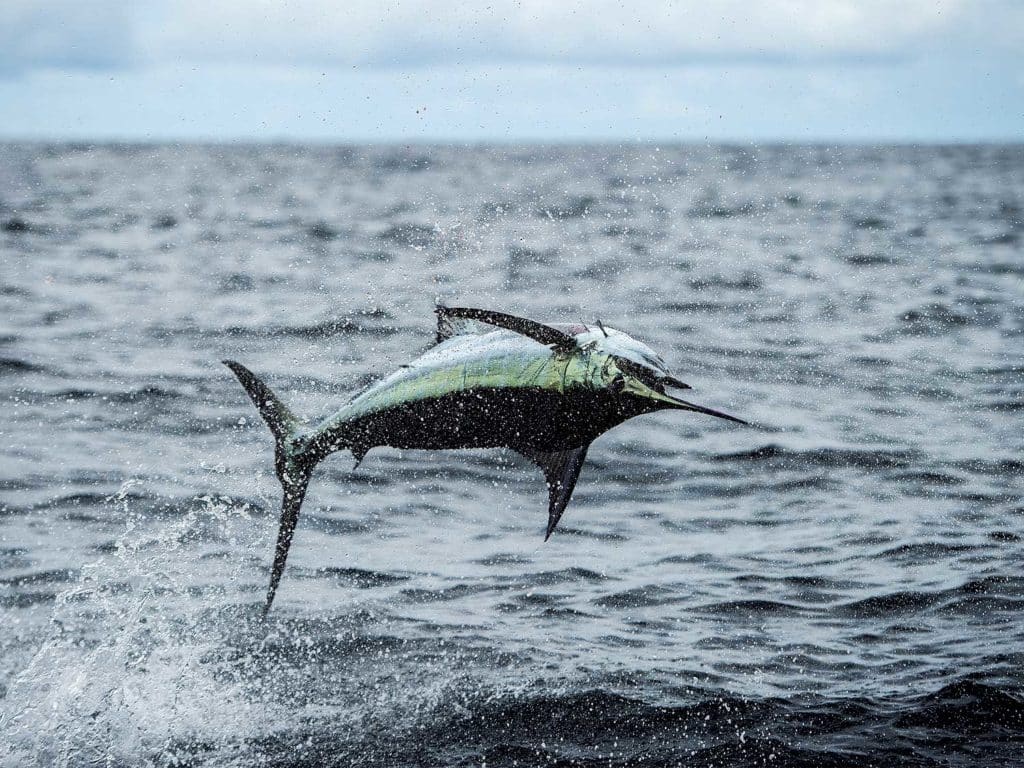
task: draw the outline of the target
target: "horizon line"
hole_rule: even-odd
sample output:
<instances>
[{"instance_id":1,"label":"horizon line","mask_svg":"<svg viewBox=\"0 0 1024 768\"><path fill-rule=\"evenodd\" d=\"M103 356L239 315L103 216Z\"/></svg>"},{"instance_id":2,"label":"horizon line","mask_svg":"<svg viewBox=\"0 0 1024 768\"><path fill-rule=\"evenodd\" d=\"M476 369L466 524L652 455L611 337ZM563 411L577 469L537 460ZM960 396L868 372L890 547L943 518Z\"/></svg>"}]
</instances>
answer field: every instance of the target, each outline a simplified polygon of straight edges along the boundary
<instances>
[{"instance_id":1,"label":"horizon line","mask_svg":"<svg viewBox=\"0 0 1024 768\"><path fill-rule=\"evenodd\" d=\"M365 137L235 136L206 137L200 136L93 136L59 135L30 137L0 133L0 144L9 145L47 144L51 145L132 146L174 145L191 146L308 146L334 147L357 146L494 147L510 146L601 146L605 145L664 146L736 145L785 146L959 146L982 145L1012 146L1024 144L1024 135L1016 136L996 135L976 137L837 137L833 136L807 137L766 136L762 137L716 136L661 136L639 137L611 136L568 137L524 136L503 138L491 137L458 137L422 136L413 138L389 137Z\"/></svg>"}]
</instances>

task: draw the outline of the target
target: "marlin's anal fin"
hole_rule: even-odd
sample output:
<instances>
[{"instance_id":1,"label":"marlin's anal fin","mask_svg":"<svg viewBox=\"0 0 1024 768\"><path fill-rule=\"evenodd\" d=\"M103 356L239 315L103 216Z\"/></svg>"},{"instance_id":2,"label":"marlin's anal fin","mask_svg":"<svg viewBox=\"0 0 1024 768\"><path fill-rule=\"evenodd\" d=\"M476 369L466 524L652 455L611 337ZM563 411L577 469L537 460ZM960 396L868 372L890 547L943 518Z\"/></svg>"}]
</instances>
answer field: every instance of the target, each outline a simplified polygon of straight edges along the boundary
<instances>
[{"instance_id":1,"label":"marlin's anal fin","mask_svg":"<svg viewBox=\"0 0 1024 768\"><path fill-rule=\"evenodd\" d=\"M548 522L545 537L546 542L557 525L571 497L588 450L589 444L577 448L556 452L537 452L521 450L520 452L539 466L544 473L549 492L549 503Z\"/></svg>"},{"instance_id":2,"label":"marlin's anal fin","mask_svg":"<svg viewBox=\"0 0 1024 768\"><path fill-rule=\"evenodd\" d=\"M355 460L355 463L352 468L354 470L359 467L370 448L362 445L356 445L351 448L351 452Z\"/></svg>"},{"instance_id":3,"label":"marlin's anal fin","mask_svg":"<svg viewBox=\"0 0 1024 768\"><path fill-rule=\"evenodd\" d=\"M575 337L557 328L532 320L500 312L474 308L438 306L435 310L439 318L439 340L441 324L451 323L452 319L477 321L515 332L532 339L544 345L552 345L563 350L574 349L577 344Z\"/></svg>"}]
</instances>

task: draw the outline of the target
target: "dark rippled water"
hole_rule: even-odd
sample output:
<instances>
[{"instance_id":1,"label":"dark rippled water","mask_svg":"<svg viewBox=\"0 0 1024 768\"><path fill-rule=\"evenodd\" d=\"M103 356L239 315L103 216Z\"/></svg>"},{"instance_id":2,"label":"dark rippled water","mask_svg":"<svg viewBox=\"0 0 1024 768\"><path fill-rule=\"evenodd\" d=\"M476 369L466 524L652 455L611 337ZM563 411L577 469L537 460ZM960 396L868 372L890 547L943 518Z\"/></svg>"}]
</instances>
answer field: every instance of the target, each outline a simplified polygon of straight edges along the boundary
<instances>
[{"instance_id":1,"label":"dark rippled water","mask_svg":"<svg viewBox=\"0 0 1024 768\"><path fill-rule=\"evenodd\" d=\"M557 148L85 146L8 145L0 148L0 755L5 764L154 765L1020 765L1024 751L1024 343L1024 149L1020 146L900 147L561 147ZM560 320L602 320L648 341L695 390L694 400L752 419L755 429L673 412L636 419L596 441L561 530L542 545L547 497L538 471L510 453L374 451L356 472L343 454L320 465L276 605L266 626L259 621L279 503L269 435L221 358L247 362L304 414L324 414L365 383L417 355L430 340L435 299Z\"/></svg>"}]
</instances>

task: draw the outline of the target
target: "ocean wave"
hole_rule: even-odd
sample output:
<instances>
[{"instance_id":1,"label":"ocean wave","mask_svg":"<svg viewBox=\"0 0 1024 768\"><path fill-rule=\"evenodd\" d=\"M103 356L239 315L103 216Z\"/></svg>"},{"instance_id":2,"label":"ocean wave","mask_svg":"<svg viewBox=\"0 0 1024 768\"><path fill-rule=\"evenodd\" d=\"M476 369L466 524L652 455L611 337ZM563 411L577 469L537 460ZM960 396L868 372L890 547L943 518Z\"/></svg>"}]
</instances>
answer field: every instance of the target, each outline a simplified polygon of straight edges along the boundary
<instances>
[{"instance_id":1,"label":"ocean wave","mask_svg":"<svg viewBox=\"0 0 1024 768\"><path fill-rule=\"evenodd\" d=\"M909 467L923 456L917 451L909 449L901 450L881 448L871 450L838 448L821 448L802 450L786 448L777 444L766 444L750 450L711 455L709 459L719 462L754 462L764 464L771 468L788 469L801 469L821 467L838 468L847 467L861 469L893 469Z\"/></svg>"},{"instance_id":2,"label":"ocean wave","mask_svg":"<svg viewBox=\"0 0 1024 768\"><path fill-rule=\"evenodd\" d=\"M0 375L39 372L46 369L42 366L23 359L11 357L0 357Z\"/></svg>"},{"instance_id":3,"label":"ocean wave","mask_svg":"<svg viewBox=\"0 0 1024 768\"><path fill-rule=\"evenodd\" d=\"M679 765L730 767L755 765L830 766L901 764L910 758L915 764L932 765L919 755L934 750L966 765L983 756L1009 766L1024 729L1021 698L1011 692L970 680L961 680L907 702L876 701L869 698L823 699L807 703L778 698L741 698L721 690L688 694L695 702L656 705L637 696L600 688L554 694L498 694L448 697L404 729L391 728L344 737L331 731L302 730L279 734L256 747L269 766L295 766L356 761L367 766L452 765L613 767ZM202 754L195 744L189 752Z\"/></svg>"}]
</instances>

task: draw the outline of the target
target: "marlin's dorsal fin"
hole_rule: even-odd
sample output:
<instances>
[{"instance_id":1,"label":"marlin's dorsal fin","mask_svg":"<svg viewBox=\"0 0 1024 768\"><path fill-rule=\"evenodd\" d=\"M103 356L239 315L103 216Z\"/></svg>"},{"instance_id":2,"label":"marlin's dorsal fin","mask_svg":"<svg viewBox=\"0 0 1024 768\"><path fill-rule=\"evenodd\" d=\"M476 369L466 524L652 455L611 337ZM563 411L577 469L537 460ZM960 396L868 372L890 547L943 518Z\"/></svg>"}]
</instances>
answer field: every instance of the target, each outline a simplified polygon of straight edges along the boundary
<instances>
[{"instance_id":1,"label":"marlin's dorsal fin","mask_svg":"<svg viewBox=\"0 0 1024 768\"><path fill-rule=\"evenodd\" d=\"M471 320L450 314L446 307L439 305L434 309L437 316L436 343L439 344L459 335L475 335L477 331L475 323Z\"/></svg>"},{"instance_id":2,"label":"marlin's dorsal fin","mask_svg":"<svg viewBox=\"0 0 1024 768\"><path fill-rule=\"evenodd\" d=\"M443 317L481 322L521 334L544 345L553 345L561 349L573 349L576 345L575 337L554 327L528 319L500 312L474 308L463 308L438 306L435 310L439 317L439 326Z\"/></svg>"},{"instance_id":3,"label":"marlin's dorsal fin","mask_svg":"<svg viewBox=\"0 0 1024 768\"><path fill-rule=\"evenodd\" d=\"M586 456L589 444L577 448L558 452L537 452L519 449L520 453L530 459L539 466L544 473L549 492L549 510L545 541L549 538L557 525L570 499Z\"/></svg>"}]
</instances>

